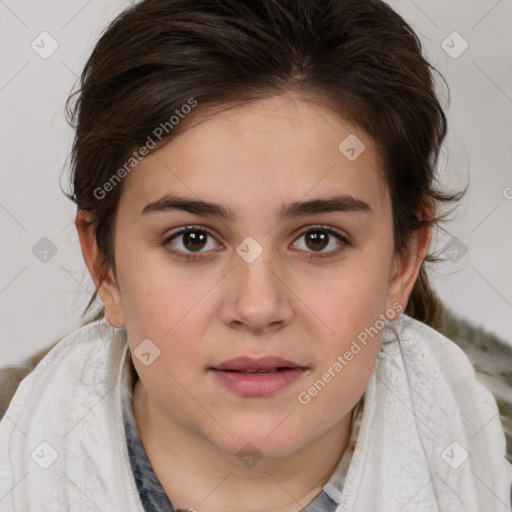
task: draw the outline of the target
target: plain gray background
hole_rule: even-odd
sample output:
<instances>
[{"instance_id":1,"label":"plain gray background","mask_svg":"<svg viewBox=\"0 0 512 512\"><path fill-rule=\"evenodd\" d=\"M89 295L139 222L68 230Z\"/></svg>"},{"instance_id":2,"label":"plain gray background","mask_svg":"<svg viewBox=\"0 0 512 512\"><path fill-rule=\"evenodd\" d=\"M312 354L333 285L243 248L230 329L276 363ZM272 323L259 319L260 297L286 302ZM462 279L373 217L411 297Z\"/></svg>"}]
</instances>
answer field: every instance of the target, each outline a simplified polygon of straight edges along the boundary
<instances>
[{"instance_id":1,"label":"plain gray background","mask_svg":"<svg viewBox=\"0 0 512 512\"><path fill-rule=\"evenodd\" d=\"M0 365L15 364L79 326L81 313L94 288L82 258L74 223L75 207L61 192L59 185L67 186L65 167L73 135L64 118L64 103L103 28L130 3L120 0L55 0L51 1L0 0L1 66L0 70L1 150L0 226L2 238L0 269ZM424 44L425 55L445 77L450 87L451 101L448 108L445 88L440 84L440 94L449 119L449 132L440 164L440 175L446 184L458 188L470 183L469 190L452 223L446 226L450 235L440 233L436 243L446 257L431 278L442 299L457 313L512 343L512 0L446 0L428 1L394 0L389 2L414 28ZM58 46L50 56L51 45Z\"/></svg>"}]
</instances>

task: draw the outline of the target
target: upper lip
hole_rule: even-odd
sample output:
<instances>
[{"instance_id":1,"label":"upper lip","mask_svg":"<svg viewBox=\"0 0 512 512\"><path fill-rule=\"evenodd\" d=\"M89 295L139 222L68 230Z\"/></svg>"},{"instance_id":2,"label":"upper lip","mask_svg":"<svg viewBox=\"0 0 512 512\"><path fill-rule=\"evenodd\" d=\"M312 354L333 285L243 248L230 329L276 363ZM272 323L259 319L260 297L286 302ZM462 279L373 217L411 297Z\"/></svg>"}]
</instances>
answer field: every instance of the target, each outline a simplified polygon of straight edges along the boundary
<instances>
[{"instance_id":1,"label":"upper lip","mask_svg":"<svg viewBox=\"0 0 512 512\"><path fill-rule=\"evenodd\" d=\"M218 365L211 367L212 369L221 370L249 371L268 370L279 368L303 368L302 366L292 361L275 356L269 356L257 358L245 356L242 356L225 361Z\"/></svg>"}]
</instances>

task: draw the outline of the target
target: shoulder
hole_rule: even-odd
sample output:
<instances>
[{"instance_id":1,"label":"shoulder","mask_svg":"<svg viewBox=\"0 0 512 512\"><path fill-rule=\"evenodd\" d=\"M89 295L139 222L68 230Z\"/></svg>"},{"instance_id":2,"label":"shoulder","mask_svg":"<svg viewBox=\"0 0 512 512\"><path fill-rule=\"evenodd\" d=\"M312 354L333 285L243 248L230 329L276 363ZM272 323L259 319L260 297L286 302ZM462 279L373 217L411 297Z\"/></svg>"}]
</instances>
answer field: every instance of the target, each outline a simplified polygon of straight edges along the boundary
<instances>
[{"instance_id":1,"label":"shoulder","mask_svg":"<svg viewBox=\"0 0 512 512\"><path fill-rule=\"evenodd\" d=\"M0 419L3 417L13 396L22 380L28 375L47 354L60 340L34 354L25 360L22 364L16 365L9 365L0 367Z\"/></svg>"},{"instance_id":2,"label":"shoulder","mask_svg":"<svg viewBox=\"0 0 512 512\"><path fill-rule=\"evenodd\" d=\"M104 355L110 351L111 345L121 347L123 342L121 330L111 327L103 318L82 325L51 345L36 353L19 365L12 365L0 367L0 421L5 414L16 392L20 390L25 379L32 380L36 377L36 374L45 375L47 379L64 370L72 373L85 382L94 381L98 378L98 372L106 371L105 365L113 358L109 358ZM92 357L93 353L99 356L99 361ZM65 365L60 364L65 361Z\"/></svg>"},{"instance_id":3,"label":"shoulder","mask_svg":"<svg viewBox=\"0 0 512 512\"><path fill-rule=\"evenodd\" d=\"M380 361L382 373L396 379L400 379L407 388L416 406L429 408L433 407L446 409L446 416L450 416L449 409L459 410L461 415L468 423L479 421L480 417L496 413L497 404L491 393L478 379L473 365L465 352L453 341L431 327L406 315L403 315L389 323L384 333Z\"/></svg>"},{"instance_id":4,"label":"shoulder","mask_svg":"<svg viewBox=\"0 0 512 512\"><path fill-rule=\"evenodd\" d=\"M414 368L419 373L425 374L420 384L425 386L427 379L435 378L440 382L444 382L446 387L455 388L461 394L465 394L472 406L479 404L492 415L498 414L506 442L506 458L512 464L512 387L511 383L512 373L512 347L498 341L493 335L478 334L478 330L463 320L458 320L451 316L448 321L441 322L436 329L407 315L403 314L394 321L389 323L390 330L382 334L388 336L390 341L398 339L400 344L389 343L390 348L385 350L386 356L395 360L403 356Z\"/></svg>"},{"instance_id":5,"label":"shoulder","mask_svg":"<svg viewBox=\"0 0 512 512\"><path fill-rule=\"evenodd\" d=\"M391 355L395 354L417 364L417 370L429 364L434 364L451 380L455 378L472 378L475 373L473 365L465 351L452 340L439 331L420 321L405 314L401 314L396 320L387 323L382 337L384 353ZM395 341L399 343L386 343Z\"/></svg>"}]
</instances>

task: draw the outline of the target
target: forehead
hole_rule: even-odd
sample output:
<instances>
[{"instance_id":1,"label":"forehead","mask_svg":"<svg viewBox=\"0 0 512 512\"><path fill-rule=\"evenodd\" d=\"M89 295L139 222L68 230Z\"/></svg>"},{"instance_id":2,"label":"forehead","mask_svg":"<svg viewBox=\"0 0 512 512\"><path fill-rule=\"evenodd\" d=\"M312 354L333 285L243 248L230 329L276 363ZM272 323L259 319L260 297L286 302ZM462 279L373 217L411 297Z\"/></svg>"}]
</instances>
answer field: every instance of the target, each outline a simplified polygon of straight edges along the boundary
<instances>
[{"instance_id":1,"label":"forehead","mask_svg":"<svg viewBox=\"0 0 512 512\"><path fill-rule=\"evenodd\" d=\"M293 94L288 93L229 108L204 109L198 112L189 126L155 152L143 159L127 176L121 201L129 202L131 209L140 213L146 204L168 193L200 197L231 204L236 211L244 211L244 205L260 204L263 209L272 201L296 200L300 198L328 196L334 192L354 195L368 202L377 213L385 207L388 193L384 181L380 155L374 142L367 134L324 108Z\"/></svg>"}]
</instances>

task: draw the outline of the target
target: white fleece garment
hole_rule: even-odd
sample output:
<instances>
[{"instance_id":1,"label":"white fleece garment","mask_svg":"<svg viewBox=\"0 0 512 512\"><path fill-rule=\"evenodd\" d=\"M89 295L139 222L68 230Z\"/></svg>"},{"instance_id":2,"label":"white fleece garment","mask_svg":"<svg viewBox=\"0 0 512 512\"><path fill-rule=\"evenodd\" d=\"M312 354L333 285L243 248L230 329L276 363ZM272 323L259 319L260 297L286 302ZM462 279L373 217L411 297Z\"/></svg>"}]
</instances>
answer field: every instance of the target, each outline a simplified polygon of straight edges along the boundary
<instances>
[{"instance_id":1,"label":"white fleece garment","mask_svg":"<svg viewBox=\"0 0 512 512\"><path fill-rule=\"evenodd\" d=\"M512 465L505 459L506 446L497 405L490 391L479 382L467 357L457 345L430 327L403 314L399 318L386 324L383 330L381 349L366 391L364 412L356 446L343 487L334 473L323 490L339 504L335 512L511 512ZM121 405L121 388L128 385L129 363L125 329L113 329L103 319L76 330L60 341L21 383L0 423L0 512L87 512L143 512L128 457Z\"/></svg>"}]
</instances>

